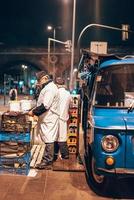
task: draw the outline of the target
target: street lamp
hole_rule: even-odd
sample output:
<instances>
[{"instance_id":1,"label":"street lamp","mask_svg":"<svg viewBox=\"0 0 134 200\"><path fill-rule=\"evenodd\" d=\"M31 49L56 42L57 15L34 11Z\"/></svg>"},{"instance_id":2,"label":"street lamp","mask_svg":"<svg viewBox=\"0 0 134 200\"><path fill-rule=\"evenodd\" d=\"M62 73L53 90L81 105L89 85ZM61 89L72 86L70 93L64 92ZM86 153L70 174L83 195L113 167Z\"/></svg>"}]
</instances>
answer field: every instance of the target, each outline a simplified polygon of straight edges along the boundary
<instances>
[{"instance_id":1,"label":"street lamp","mask_svg":"<svg viewBox=\"0 0 134 200\"><path fill-rule=\"evenodd\" d=\"M53 40L54 38L53 43L53 53L55 56L55 45L56 33L56 29L61 29L61 26L58 26L54 27L50 25L48 25L47 28L48 31L53 31ZM53 62L53 76L55 79L55 62ZM48 64L49 66L49 63Z\"/></svg>"},{"instance_id":2,"label":"street lamp","mask_svg":"<svg viewBox=\"0 0 134 200\"><path fill-rule=\"evenodd\" d=\"M27 80L27 69L28 67L26 65L22 64L23 73L24 77L24 83L26 86Z\"/></svg>"},{"instance_id":3,"label":"street lamp","mask_svg":"<svg viewBox=\"0 0 134 200\"><path fill-rule=\"evenodd\" d=\"M53 31L53 39L57 38L56 37L56 27L54 27L50 25L48 25L47 28L48 31ZM55 41L53 44L53 51L55 54Z\"/></svg>"},{"instance_id":4,"label":"street lamp","mask_svg":"<svg viewBox=\"0 0 134 200\"><path fill-rule=\"evenodd\" d=\"M26 65L22 65L22 67L24 70L28 68L27 67Z\"/></svg>"},{"instance_id":5,"label":"street lamp","mask_svg":"<svg viewBox=\"0 0 134 200\"><path fill-rule=\"evenodd\" d=\"M70 78L70 89L71 91L73 87L73 83L71 82L73 82L73 78L72 74L73 74L74 60L74 51L75 37L75 28L76 14L76 0L73 0L73 16L72 31L72 46L71 59L71 63Z\"/></svg>"},{"instance_id":6,"label":"street lamp","mask_svg":"<svg viewBox=\"0 0 134 200\"><path fill-rule=\"evenodd\" d=\"M51 25L48 25L47 28L47 30L52 30L53 29Z\"/></svg>"}]
</instances>

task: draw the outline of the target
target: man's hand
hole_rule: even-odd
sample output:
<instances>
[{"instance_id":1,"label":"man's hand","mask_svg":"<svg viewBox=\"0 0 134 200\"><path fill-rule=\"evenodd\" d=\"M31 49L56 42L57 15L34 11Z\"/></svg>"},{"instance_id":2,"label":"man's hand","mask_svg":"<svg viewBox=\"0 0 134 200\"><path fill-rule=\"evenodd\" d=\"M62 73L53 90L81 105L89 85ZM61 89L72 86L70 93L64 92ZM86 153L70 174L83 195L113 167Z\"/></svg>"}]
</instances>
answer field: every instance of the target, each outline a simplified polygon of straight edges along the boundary
<instances>
[{"instance_id":1,"label":"man's hand","mask_svg":"<svg viewBox=\"0 0 134 200\"><path fill-rule=\"evenodd\" d=\"M34 115L32 111L32 110L28 112L28 115L33 117Z\"/></svg>"}]
</instances>

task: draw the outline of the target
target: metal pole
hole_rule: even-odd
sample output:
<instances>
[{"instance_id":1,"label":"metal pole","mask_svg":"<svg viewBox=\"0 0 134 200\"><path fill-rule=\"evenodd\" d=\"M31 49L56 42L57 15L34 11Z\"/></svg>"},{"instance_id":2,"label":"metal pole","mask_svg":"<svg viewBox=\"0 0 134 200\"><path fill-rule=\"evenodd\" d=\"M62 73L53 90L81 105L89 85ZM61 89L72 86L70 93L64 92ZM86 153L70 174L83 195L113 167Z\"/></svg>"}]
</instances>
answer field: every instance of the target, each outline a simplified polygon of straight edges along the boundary
<instances>
[{"instance_id":1,"label":"metal pole","mask_svg":"<svg viewBox=\"0 0 134 200\"><path fill-rule=\"evenodd\" d=\"M71 63L70 78L70 90L74 89L73 88L73 75L74 61L74 50L75 36L75 22L76 18L75 20L76 16L76 0L74 0L73 3L73 17L72 32L72 46L71 59Z\"/></svg>"},{"instance_id":2,"label":"metal pole","mask_svg":"<svg viewBox=\"0 0 134 200\"><path fill-rule=\"evenodd\" d=\"M65 42L51 38L49 38L49 40L54 41L61 44L66 44L67 42L66 40Z\"/></svg>"},{"instance_id":3,"label":"metal pole","mask_svg":"<svg viewBox=\"0 0 134 200\"><path fill-rule=\"evenodd\" d=\"M6 74L4 74L4 105L6 105Z\"/></svg>"},{"instance_id":4,"label":"metal pole","mask_svg":"<svg viewBox=\"0 0 134 200\"><path fill-rule=\"evenodd\" d=\"M48 70L50 66L50 38L48 38Z\"/></svg>"},{"instance_id":5,"label":"metal pole","mask_svg":"<svg viewBox=\"0 0 134 200\"><path fill-rule=\"evenodd\" d=\"M53 37L55 41L56 35L56 28L54 28L53 33ZM55 54L55 42L54 40L53 47L53 51Z\"/></svg>"},{"instance_id":6,"label":"metal pole","mask_svg":"<svg viewBox=\"0 0 134 200\"><path fill-rule=\"evenodd\" d=\"M55 80L55 61L53 64L53 77ZM54 41L56 37L56 28L54 28L53 31L53 35ZM55 57L55 41L53 43L53 53Z\"/></svg>"}]
</instances>

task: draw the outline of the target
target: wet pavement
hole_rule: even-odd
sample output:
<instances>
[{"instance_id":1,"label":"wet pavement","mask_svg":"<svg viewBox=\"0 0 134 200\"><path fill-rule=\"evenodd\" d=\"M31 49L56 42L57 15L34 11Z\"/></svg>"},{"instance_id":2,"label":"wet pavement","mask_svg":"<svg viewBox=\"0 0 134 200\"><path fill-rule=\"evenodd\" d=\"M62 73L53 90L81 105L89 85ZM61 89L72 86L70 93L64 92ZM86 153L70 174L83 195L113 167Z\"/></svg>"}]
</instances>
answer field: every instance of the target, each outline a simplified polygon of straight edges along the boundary
<instances>
[{"instance_id":1,"label":"wet pavement","mask_svg":"<svg viewBox=\"0 0 134 200\"><path fill-rule=\"evenodd\" d=\"M58 172L47 170L41 170L43 171L39 171L35 177L30 177L14 175L0 175L0 200L64 200L105 200L109 198L98 197L89 189L85 179L85 176L83 172Z\"/></svg>"}]
</instances>

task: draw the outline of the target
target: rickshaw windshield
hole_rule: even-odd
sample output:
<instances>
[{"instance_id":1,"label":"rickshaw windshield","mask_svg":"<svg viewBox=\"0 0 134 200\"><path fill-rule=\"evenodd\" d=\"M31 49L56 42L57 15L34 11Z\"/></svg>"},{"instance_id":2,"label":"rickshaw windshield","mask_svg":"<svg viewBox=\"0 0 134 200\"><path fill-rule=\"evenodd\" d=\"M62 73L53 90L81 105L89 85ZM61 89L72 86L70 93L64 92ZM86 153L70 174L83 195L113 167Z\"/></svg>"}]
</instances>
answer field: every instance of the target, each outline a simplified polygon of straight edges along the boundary
<instances>
[{"instance_id":1,"label":"rickshaw windshield","mask_svg":"<svg viewBox=\"0 0 134 200\"><path fill-rule=\"evenodd\" d=\"M108 106L117 107L129 107L134 101L134 64L123 64L119 65L115 65L105 68L101 69L98 75L97 76L97 82L95 96L94 101L94 105L97 106L105 106L110 107Z\"/></svg>"}]
</instances>

